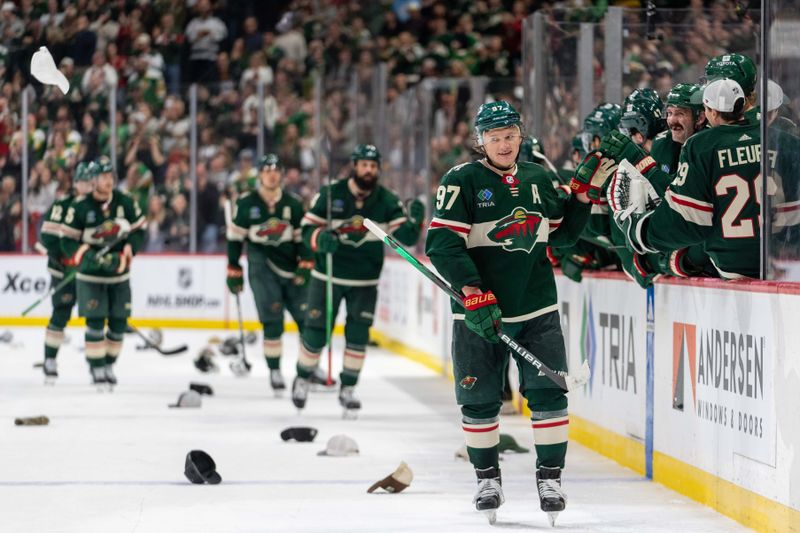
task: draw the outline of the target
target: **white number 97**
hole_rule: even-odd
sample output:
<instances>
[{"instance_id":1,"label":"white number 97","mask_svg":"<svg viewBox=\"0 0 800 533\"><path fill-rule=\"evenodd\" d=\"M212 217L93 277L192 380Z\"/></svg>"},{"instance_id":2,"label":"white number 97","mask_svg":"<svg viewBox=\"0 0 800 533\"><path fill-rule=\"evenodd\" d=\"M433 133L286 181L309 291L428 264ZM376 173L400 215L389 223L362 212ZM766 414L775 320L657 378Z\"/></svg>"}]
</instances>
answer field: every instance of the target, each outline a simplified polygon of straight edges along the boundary
<instances>
[{"instance_id":1,"label":"white number 97","mask_svg":"<svg viewBox=\"0 0 800 533\"><path fill-rule=\"evenodd\" d=\"M442 185L438 187L436 194L436 209L441 210L449 193L451 195L444 209L449 210L453 205L460 191L460 186L450 185L446 186Z\"/></svg>"}]
</instances>

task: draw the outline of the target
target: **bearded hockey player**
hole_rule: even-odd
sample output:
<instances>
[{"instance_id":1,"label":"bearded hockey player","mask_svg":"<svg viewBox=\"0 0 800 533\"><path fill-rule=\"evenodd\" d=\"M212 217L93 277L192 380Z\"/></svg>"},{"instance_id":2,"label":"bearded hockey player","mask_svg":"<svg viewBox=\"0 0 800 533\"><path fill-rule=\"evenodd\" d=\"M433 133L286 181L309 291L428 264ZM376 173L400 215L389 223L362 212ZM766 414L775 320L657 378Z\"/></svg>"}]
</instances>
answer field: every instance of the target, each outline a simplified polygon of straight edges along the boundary
<instances>
[{"instance_id":1,"label":"bearded hockey player","mask_svg":"<svg viewBox=\"0 0 800 533\"><path fill-rule=\"evenodd\" d=\"M496 329L500 325L552 369L566 371L567 363L559 316L553 270L545 252L547 245L573 246L590 213L584 190L561 198L551 183L551 174L538 164L517 162L523 132L519 113L504 100L481 105L474 122L478 148L484 157L478 161L458 165L445 174L436 193L435 211L427 235L426 252L441 276L464 294L464 310L454 305L452 354L457 404L461 406L463 428L468 454L477 476L478 486L474 501L477 510L486 512L491 522L504 499L498 460L499 414L509 350L499 340ZM519 367L521 390L532 412L533 435L537 453L537 481L542 511L555 514L565 508L566 498L561 487L561 470L564 466L568 431L567 398L564 392L515 354L511 354Z\"/></svg>"},{"instance_id":2,"label":"bearded hockey player","mask_svg":"<svg viewBox=\"0 0 800 533\"><path fill-rule=\"evenodd\" d=\"M76 287L79 315L86 318L85 351L93 383L99 386L113 387L118 382L112 367L121 351L123 339L131 309L130 268L131 261L143 242L143 230L146 220L137 203L127 194L115 189L115 180L110 159L103 155L92 167L96 180L94 191L71 205L67 210L62 225L62 250L71 263L78 269ZM114 244L108 253L97 255L101 248L109 244Z\"/></svg>"},{"instance_id":3,"label":"bearded hockey player","mask_svg":"<svg viewBox=\"0 0 800 533\"><path fill-rule=\"evenodd\" d=\"M674 250L700 242L721 277L728 279L760 276L760 208L762 185L760 167L760 142L759 125L748 121L745 116L745 93L738 83L727 78L712 82L704 88L703 96L706 118L712 127L696 134L687 140L681 152L677 174L659 206L643 213L624 214L625 202L612 202L616 222L625 235L630 249L640 254ZM610 195L625 199L624 182L618 175L612 182Z\"/></svg>"},{"instance_id":4,"label":"bearded hockey player","mask_svg":"<svg viewBox=\"0 0 800 533\"><path fill-rule=\"evenodd\" d=\"M335 318L341 300L346 301L345 347L339 402L345 410L356 411L362 406L354 390L364 361L377 298L377 289L384 256L383 243L362 225L365 218L373 220L402 243L410 246L417 242L424 217L424 205L418 200L410 201L407 213L396 195L378 183L380 171L381 156L375 145L361 144L354 149L351 158L353 167L349 177L322 188L302 222L303 242L315 253L315 266L312 272L308 293L308 302L297 367L297 376L293 382L292 401L299 410L305 407L312 373L318 368L321 353L326 344L326 254L332 254L333 312ZM329 226L327 214L328 195L331 207Z\"/></svg>"},{"instance_id":5,"label":"bearded hockey player","mask_svg":"<svg viewBox=\"0 0 800 533\"><path fill-rule=\"evenodd\" d=\"M301 199L281 189L282 168L278 156L269 154L260 159L257 166L260 184L253 192L245 192L237 199L232 221L227 232L227 248L228 258L227 285L233 294L243 291L243 272L239 262L245 240L247 241L248 277L263 330L263 352L269 372L271 388L277 393L285 389L285 383L280 370L285 307L302 331L306 294L306 288L313 263L311 252L302 244L300 225L304 212Z\"/></svg>"},{"instance_id":6,"label":"bearded hockey player","mask_svg":"<svg viewBox=\"0 0 800 533\"><path fill-rule=\"evenodd\" d=\"M93 171L87 163L81 162L75 168L73 180L73 189L65 196L55 201L45 214L38 243L35 247L48 256L48 270L51 275L51 286L57 286L75 267L64 254L61 248L62 222L71 205L91 193L94 185ZM56 357L64 338L64 330L70 318L75 301L75 281L74 279L51 296L52 312L46 331L43 370L46 381L53 381L58 377Z\"/></svg>"}]
</instances>

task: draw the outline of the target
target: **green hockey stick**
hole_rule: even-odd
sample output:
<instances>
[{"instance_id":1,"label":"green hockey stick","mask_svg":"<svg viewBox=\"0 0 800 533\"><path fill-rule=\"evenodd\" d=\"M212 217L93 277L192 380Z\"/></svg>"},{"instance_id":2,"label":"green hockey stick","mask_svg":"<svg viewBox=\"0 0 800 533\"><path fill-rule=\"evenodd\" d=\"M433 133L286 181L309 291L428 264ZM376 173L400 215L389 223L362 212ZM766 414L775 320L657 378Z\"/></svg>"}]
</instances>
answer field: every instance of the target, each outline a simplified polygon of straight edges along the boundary
<instances>
[{"instance_id":1,"label":"green hockey stick","mask_svg":"<svg viewBox=\"0 0 800 533\"><path fill-rule=\"evenodd\" d=\"M579 372L575 377L564 372L552 370L498 326L497 333L502 342L536 368L564 391L574 390L581 387L589 380L589 369L588 362L584 362ZM458 305L463 305L461 294L454 289L425 266L371 220L365 219L364 224L370 231L378 237L388 246L402 257L427 278L448 294Z\"/></svg>"}]
</instances>

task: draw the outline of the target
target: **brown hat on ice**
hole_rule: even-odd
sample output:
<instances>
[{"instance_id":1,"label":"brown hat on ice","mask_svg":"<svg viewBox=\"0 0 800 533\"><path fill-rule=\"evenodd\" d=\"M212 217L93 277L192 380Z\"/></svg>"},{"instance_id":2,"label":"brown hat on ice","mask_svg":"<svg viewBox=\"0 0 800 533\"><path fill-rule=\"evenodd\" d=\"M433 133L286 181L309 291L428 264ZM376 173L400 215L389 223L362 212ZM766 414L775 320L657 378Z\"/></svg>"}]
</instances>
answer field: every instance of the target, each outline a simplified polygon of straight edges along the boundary
<instances>
[{"instance_id":1,"label":"brown hat on ice","mask_svg":"<svg viewBox=\"0 0 800 533\"><path fill-rule=\"evenodd\" d=\"M383 488L386 492L393 493L397 493L402 491L408 487L413 479L413 473L405 462L401 462L397 469L392 474L376 482L366 492L371 493L379 488Z\"/></svg>"}]
</instances>

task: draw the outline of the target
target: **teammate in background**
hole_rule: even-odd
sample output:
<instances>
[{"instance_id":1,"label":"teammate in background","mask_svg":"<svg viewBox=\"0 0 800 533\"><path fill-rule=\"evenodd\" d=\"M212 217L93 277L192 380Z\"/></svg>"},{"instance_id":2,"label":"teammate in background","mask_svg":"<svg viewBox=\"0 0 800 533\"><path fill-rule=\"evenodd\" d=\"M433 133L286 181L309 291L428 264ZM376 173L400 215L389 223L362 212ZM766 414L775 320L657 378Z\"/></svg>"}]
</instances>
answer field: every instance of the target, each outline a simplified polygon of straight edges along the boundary
<instances>
[{"instance_id":1,"label":"teammate in background","mask_svg":"<svg viewBox=\"0 0 800 533\"><path fill-rule=\"evenodd\" d=\"M757 79L757 69L755 63L747 56L737 53L719 55L712 58L706 63L704 80L705 84L721 79L731 79L737 82L744 92L745 99L744 108L744 117L753 124L760 124L761 116L760 108L756 105L757 101L756 85Z\"/></svg>"},{"instance_id":2,"label":"teammate in background","mask_svg":"<svg viewBox=\"0 0 800 533\"><path fill-rule=\"evenodd\" d=\"M703 97L706 117L711 127L696 134L687 140L682 149L676 177L665 194L664 200L655 210L615 220L624 234L631 250L640 254L674 250L701 242L714 266L723 278L730 279L759 276L760 262L760 208L762 185L760 169L760 125L745 118L746 97L742 87L732 79L720 79L712 82L704 88Z\"/></svg>"},{"instance_id":3,"label":"teammate in background","mask_svg":"<svg viewBox=\"0 0 800 533\"><path fill-rule=\"evenodd\" d=\"M232 221L227 232L227 249L228 257L227 284L232 294L243 291L243 272L239 262L245 240L247 241L248 277L263 330L263 352L269 371L271 388L276 392L285 390L285 383L280 370L285 306L297 324L301 334L306 303L306 288L313 263L312 254L302 242L300 225L304 212L302 201L294 195L283 190L281 184L283 169L277 156L271 153L261 158L257 165L260 184L254 191L244 193L237 199Z\"/></svg>"},{"instance_id":4,"label":"teammate in background","mask_svg":"<svg viewBox=\"0 0 800 533\"><path fill-rule=\"evenodd\" d=\"M622 109L618 104L608 103L601 103L584 119L582 132L580 134L583 147L583 153L587 154L599 148L602 138L608 133L616 129L622 114Z\"/></svg>"},{"instance_id":5,"label":"teammate in background","mask_svg":"<svg viewBox=\"0 0 800 533\"><path fill-rule=\"evenodd\" d=\"M76 166L73 179L73 189L64 197L55 201L45 214L38 243L35 248L48 256L48 270L51 275L51 286L57 286L74 267L61 250L62 223L65 215L71 205L91 193L94 183L93 171L88 168L89 164L82 162ZM56 357L64 338L64 330L70 318L75 301L75 283L74 279L64 287L53 294L51 300L53 310L45 334L45 342L43 371L47 380L53 380L58 377Z\"/></svg>"},{"instance_id":6,"label":"teammate in background","mask_svg":"<svg viewBox=\"0 0 800 533\"><path fill-rule=\"evenodd\" d=\"M474 122L478 149L484 156L481 160L456 166L445 174L436 193L436 206L427 237L426 252L442 277L464 294L464 310L454 305L452 354L457 404L461 406L463 429L470 461L474 467L479 485L474 500L477 510L486 511L492 521L494 512L504 501L498 457L499 429L498 416L510 350L499 342L496 328L500 325L554 370L567 371L567 361L559 317L553 269L544 252L547 244L573 246L589 215L589 203L582 190L563 199L559 197L547 171L537 164L517 162L522 136L522 124L518 112L504 100L481 105ZM537 454L537 482L542 510L550 513L564 510L566 499L561 487L561 473L566 455L568 428L566 393L515 354L511 354L520 369L520 389L532 413L532 425Z\"/></svg>"},{"instance_id":7,"label":"teammate in background","mask_svg":"<svg viewBox=\"0 0 800 533\"><path fill-rule=\"evenodd\" d=\"M402 243L409 246L417 243L424 218L424 205L417 199L410 201L407 213L395 194L378 184L381 156L375 145L359 144L351 155L353 167L349 177L322 188L303 220L303 241L315 254L315 264L308 292L308 302L297 367L297 376L293 382L292 401L299 410L305 407L312 373L318 368L321 353L326 344L326 253L332 254L333 314L335 318L342 298L346 301L345 348L339 402L347 410L358 410L361 406L354 389L363 365L377 298L377 289L384 256L383 243L362 225L365 218L373 220ZM327 207L329 194L331 202L331 228L327 224Z\"/></svg>"},{"instance_id":8,"label":"teammate in background","mask_svg":"<svg viewBox=\"0 0 800 533\"><path fill-rule=\"evenodd\" d=\"M104 155L91 167L96 178L95 187L91 194L73 203L66 212L62 226L62 252L78 270L76 284L79 315L86 318L85 351L93 383L113 387L117 382L113 367L120 352L131 309L130 266L132 258L141 247L146 220L132 196L114 189L115 179L110 159ZM100 257L97 253L104 246L113 243L110 251Z\"/></svg>"}]
</instances>

